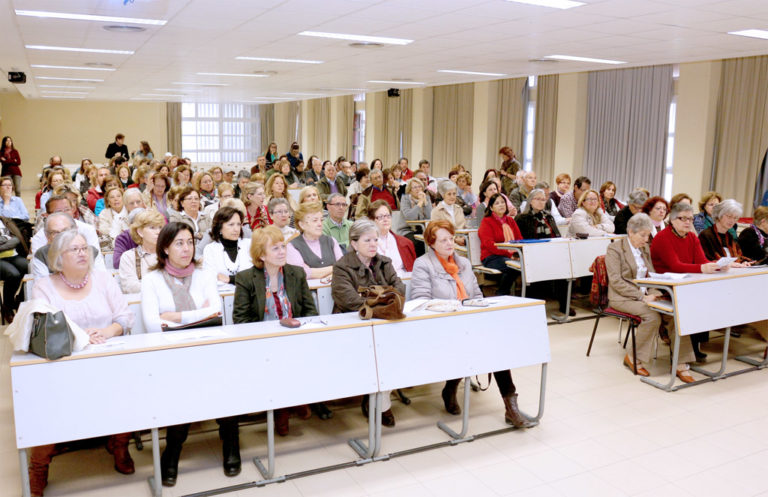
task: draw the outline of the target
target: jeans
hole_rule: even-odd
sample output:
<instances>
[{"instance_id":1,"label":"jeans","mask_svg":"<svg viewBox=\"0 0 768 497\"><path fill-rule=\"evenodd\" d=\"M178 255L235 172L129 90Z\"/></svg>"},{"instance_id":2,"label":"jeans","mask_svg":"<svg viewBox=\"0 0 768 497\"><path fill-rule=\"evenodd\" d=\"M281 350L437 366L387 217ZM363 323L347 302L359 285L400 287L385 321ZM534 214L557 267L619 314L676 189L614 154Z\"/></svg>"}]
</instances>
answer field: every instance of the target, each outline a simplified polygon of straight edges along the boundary
<instances>
[{"instance_id":1,"label":"jeans","mask_svg":"<svg viewBox=\"0 0 768 497\"><path fill-rule=\"evenodd\" d=\"M510 258L497 255L490 255L482 261L484 266L493 269L500 271L502 274L497 291L497 295L506 295L510 294L511 288L519 273L518 271L506 265L506 261L512 260Z\"/></svg>"},{"instance_id":2,"label":"jeans","mask_svg":"<svg viewBox=\"0 0 768 497\"><path fill-rule=\"evenodd\" d=\"M17 307L15 297L24 276L28 271L28 263L27 259L18 255L0 259L0 278L3 282L3 309L10 309L15 310Z\"/></svg>"}]
</instances>

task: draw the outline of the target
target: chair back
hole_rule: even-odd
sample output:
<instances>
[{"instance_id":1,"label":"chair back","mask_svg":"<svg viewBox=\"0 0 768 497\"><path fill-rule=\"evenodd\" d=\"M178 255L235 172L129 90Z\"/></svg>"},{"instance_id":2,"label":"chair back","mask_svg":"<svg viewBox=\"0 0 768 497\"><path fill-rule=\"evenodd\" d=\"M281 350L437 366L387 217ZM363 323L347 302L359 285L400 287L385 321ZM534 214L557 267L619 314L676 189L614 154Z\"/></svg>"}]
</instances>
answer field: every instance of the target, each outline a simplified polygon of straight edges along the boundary
<instances>
[{"instance_id":1,"label":"chair back","mask_svg":"<svg viewBox=\"0 0 768 497\"><path fill-rule=\"evenodd\" d=\"M593 274L590 295L590 302L594 305L601 311L608 307L608 276L605 261L605 255L597 256L589 269Z\"/></svg>"}]
</instances>

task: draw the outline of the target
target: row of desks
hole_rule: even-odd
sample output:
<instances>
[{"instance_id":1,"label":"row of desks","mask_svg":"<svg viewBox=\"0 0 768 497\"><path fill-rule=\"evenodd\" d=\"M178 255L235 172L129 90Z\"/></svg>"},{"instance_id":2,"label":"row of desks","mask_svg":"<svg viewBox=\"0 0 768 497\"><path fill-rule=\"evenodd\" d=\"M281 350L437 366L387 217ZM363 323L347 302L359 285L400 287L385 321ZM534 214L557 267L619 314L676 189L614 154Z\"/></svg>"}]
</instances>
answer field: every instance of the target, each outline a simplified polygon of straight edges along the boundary
<instances>
[{"instance_id":1,"label":"row of desks","mask_svg":"<svg viewBox=\"0 0 768 497\"><path fill-rule=\"evenodd\" d=\"M488 308L463 308L456 312L409 311L404 321L362 321L353 313L302 319L303 327L286 330L275 321L233 325L184 332L143 334L119 337L56 361L46 361L30 354L15 354L10 361L17 448L20 452L23 487L28 492L26 449L33 446L148 429L152 431L154 467L153 495L161 496L158 427L268 410L268 465L259 465L266 483L281 480L275 477L273 411L280 408L366 394L375 399L369 422L368 444L353 442L362 462L373 462L381 450L380 392L500 370L542 364L542 381L537 421L543 413L546 366L551 356L543 301L511 297L497 297ZM470 395L465 394L465 415L460 435L446 429L453 438L466 440ZM506 327L497 323L515 323Z\"/></svg>"}]
</instances>

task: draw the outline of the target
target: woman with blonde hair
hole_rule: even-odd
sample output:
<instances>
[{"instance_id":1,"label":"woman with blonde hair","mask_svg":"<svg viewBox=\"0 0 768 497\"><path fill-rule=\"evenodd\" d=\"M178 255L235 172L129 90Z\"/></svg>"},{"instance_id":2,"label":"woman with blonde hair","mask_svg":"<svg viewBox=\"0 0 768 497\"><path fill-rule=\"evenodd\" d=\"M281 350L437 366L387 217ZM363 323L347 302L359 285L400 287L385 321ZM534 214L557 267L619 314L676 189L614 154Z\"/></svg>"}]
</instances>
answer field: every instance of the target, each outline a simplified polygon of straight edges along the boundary
<instances>
[{"instance_id":1,"label":"woman with blonde hair","mask_svg":"<svg viewBox=\"0 0 768 497\"><path fill-rule=\"evenodd\" d=\"M216 185L212 174L206 171L196 175L193 184L194 188L199 192L201 199L201 205L203 209L216 202Z\"/></svg>"},{"instance_id":2,"label":"woman with blonde hair","mask_svg":"<svg viewBox=\"0 0 768 497\"><path fill-rule=\"evenodd\" d=\"M305 271L307 279L325 278L331 275L333 270L333 264L344 255L338 243L334 238L322 233L322 226L323 214L321 202L301 204L295 212L295 220L296 226L302 233L289 242L287 257L290 264L302 267Z\"/></svg>"},{"instance_id":3,"label":"woman with blonde hair","mask_svg":"<svg viewBox=\"0 0 768 497\"><path fill-rule=\"evenodd\" d=\"M265 188L263 184L259 183L248 183L243 190L243 201L246 206L246 215L247 219L242 220L254 231L259 228L271 225L272 221L265 205Z\"/></svg>"},{"instance_id":4,"label":"woman with blonde hair","mask_svg":"<svg viewBox=\"0 0 768 497\"><path fill-rule=\"evenodd\" d=\"M141 289L141 280L157 263L156 245L159 233L166 223L165 218L157 210L144 210L136 216L130 227L130 236L137 247L123 252L120 259L118 278L122 291L126 294L139 293Z\"/></svg>"},{"instance_id":5,"label":"woman with blonde hair","mask_svg":"<svg viewBox=\"0 0 768 497\"><path fill-rule=\"evenodd\" d=\"M297 206L296 202L288 191L288 184L284 176L280 173L276 173L268 178L265 188L266 192L267 202L273 198L284 198L287 200L292 211L296 210Z\"/></svg>"},{"instance_id":6,"label":"woman with blonde hair","mask_svg":"<svg viewBox=\"0 0 768 497\"><path fill-rule=\"evenodd\" d=\"M613 233L614 229L613 223L604 211L600 208L599 203L600 196L597 191L591 189L584 192L581 196L578 202L576 211L574 211L569 227L569 235L586 234L590 236L601 236Z\"/></svg>"}]
</instances>

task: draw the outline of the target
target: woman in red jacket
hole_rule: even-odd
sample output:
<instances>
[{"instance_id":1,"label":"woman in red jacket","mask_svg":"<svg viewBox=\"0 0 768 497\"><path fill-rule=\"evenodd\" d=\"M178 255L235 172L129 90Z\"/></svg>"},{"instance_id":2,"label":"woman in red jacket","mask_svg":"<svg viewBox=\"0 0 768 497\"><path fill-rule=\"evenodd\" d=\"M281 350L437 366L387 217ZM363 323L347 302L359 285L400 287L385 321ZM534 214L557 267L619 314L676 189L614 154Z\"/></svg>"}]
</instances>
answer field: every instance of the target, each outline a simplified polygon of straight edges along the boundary
<instances>
[{"instance_id":1,"label":"woman in red jacket","mask_svg":"<svg viewBox=\"0 0 768 497\"><path fill-rule=\"evenodd\" d=\"M391 229L392 223L392 210L389 203L385 200L377 200L370 204L367 211L367 216L375 223L379 230L378 247L378 253L391 259L394 269L399 277L412 271L414 262L416 258L415 249L413 243L405 237L393 233Z\"/></svg>"},{"instance_id":2,"label":"woman in red jacket","mask_svg":"<svg viewBox=\"0 0 768 497\"><path fill-rule=\"evenodd\" d=\"M21 185L21 179L22 175L20 167L21 162L19 153L14 147L12 138L9 136L5 136L2 140L2 144L0 147L0 161L2 164L2 171L0 176L11 176L13 183L15 195L20 197Z\"/></svg>"},{"instance_id":3,"label":"woman in red jacket","mask_svg":"<svg viewBox=\"0 0 768 497\"><path fill-rule=\"evenodd\" d=\"M497 295L506 295L510 293L511 287L517 276L517 271L507 266L506 262L513 258L517 258L516 254L511 251L497 248L495 244L507 241L523 239L521 233L514 219L508 215L509 211L504 196L498 193L491 196L488 202L488 208L478 230L478 234L481 244L481 258L484 266L500 271L503 275L497 290Z\"/></svg>"}]
</instances>

